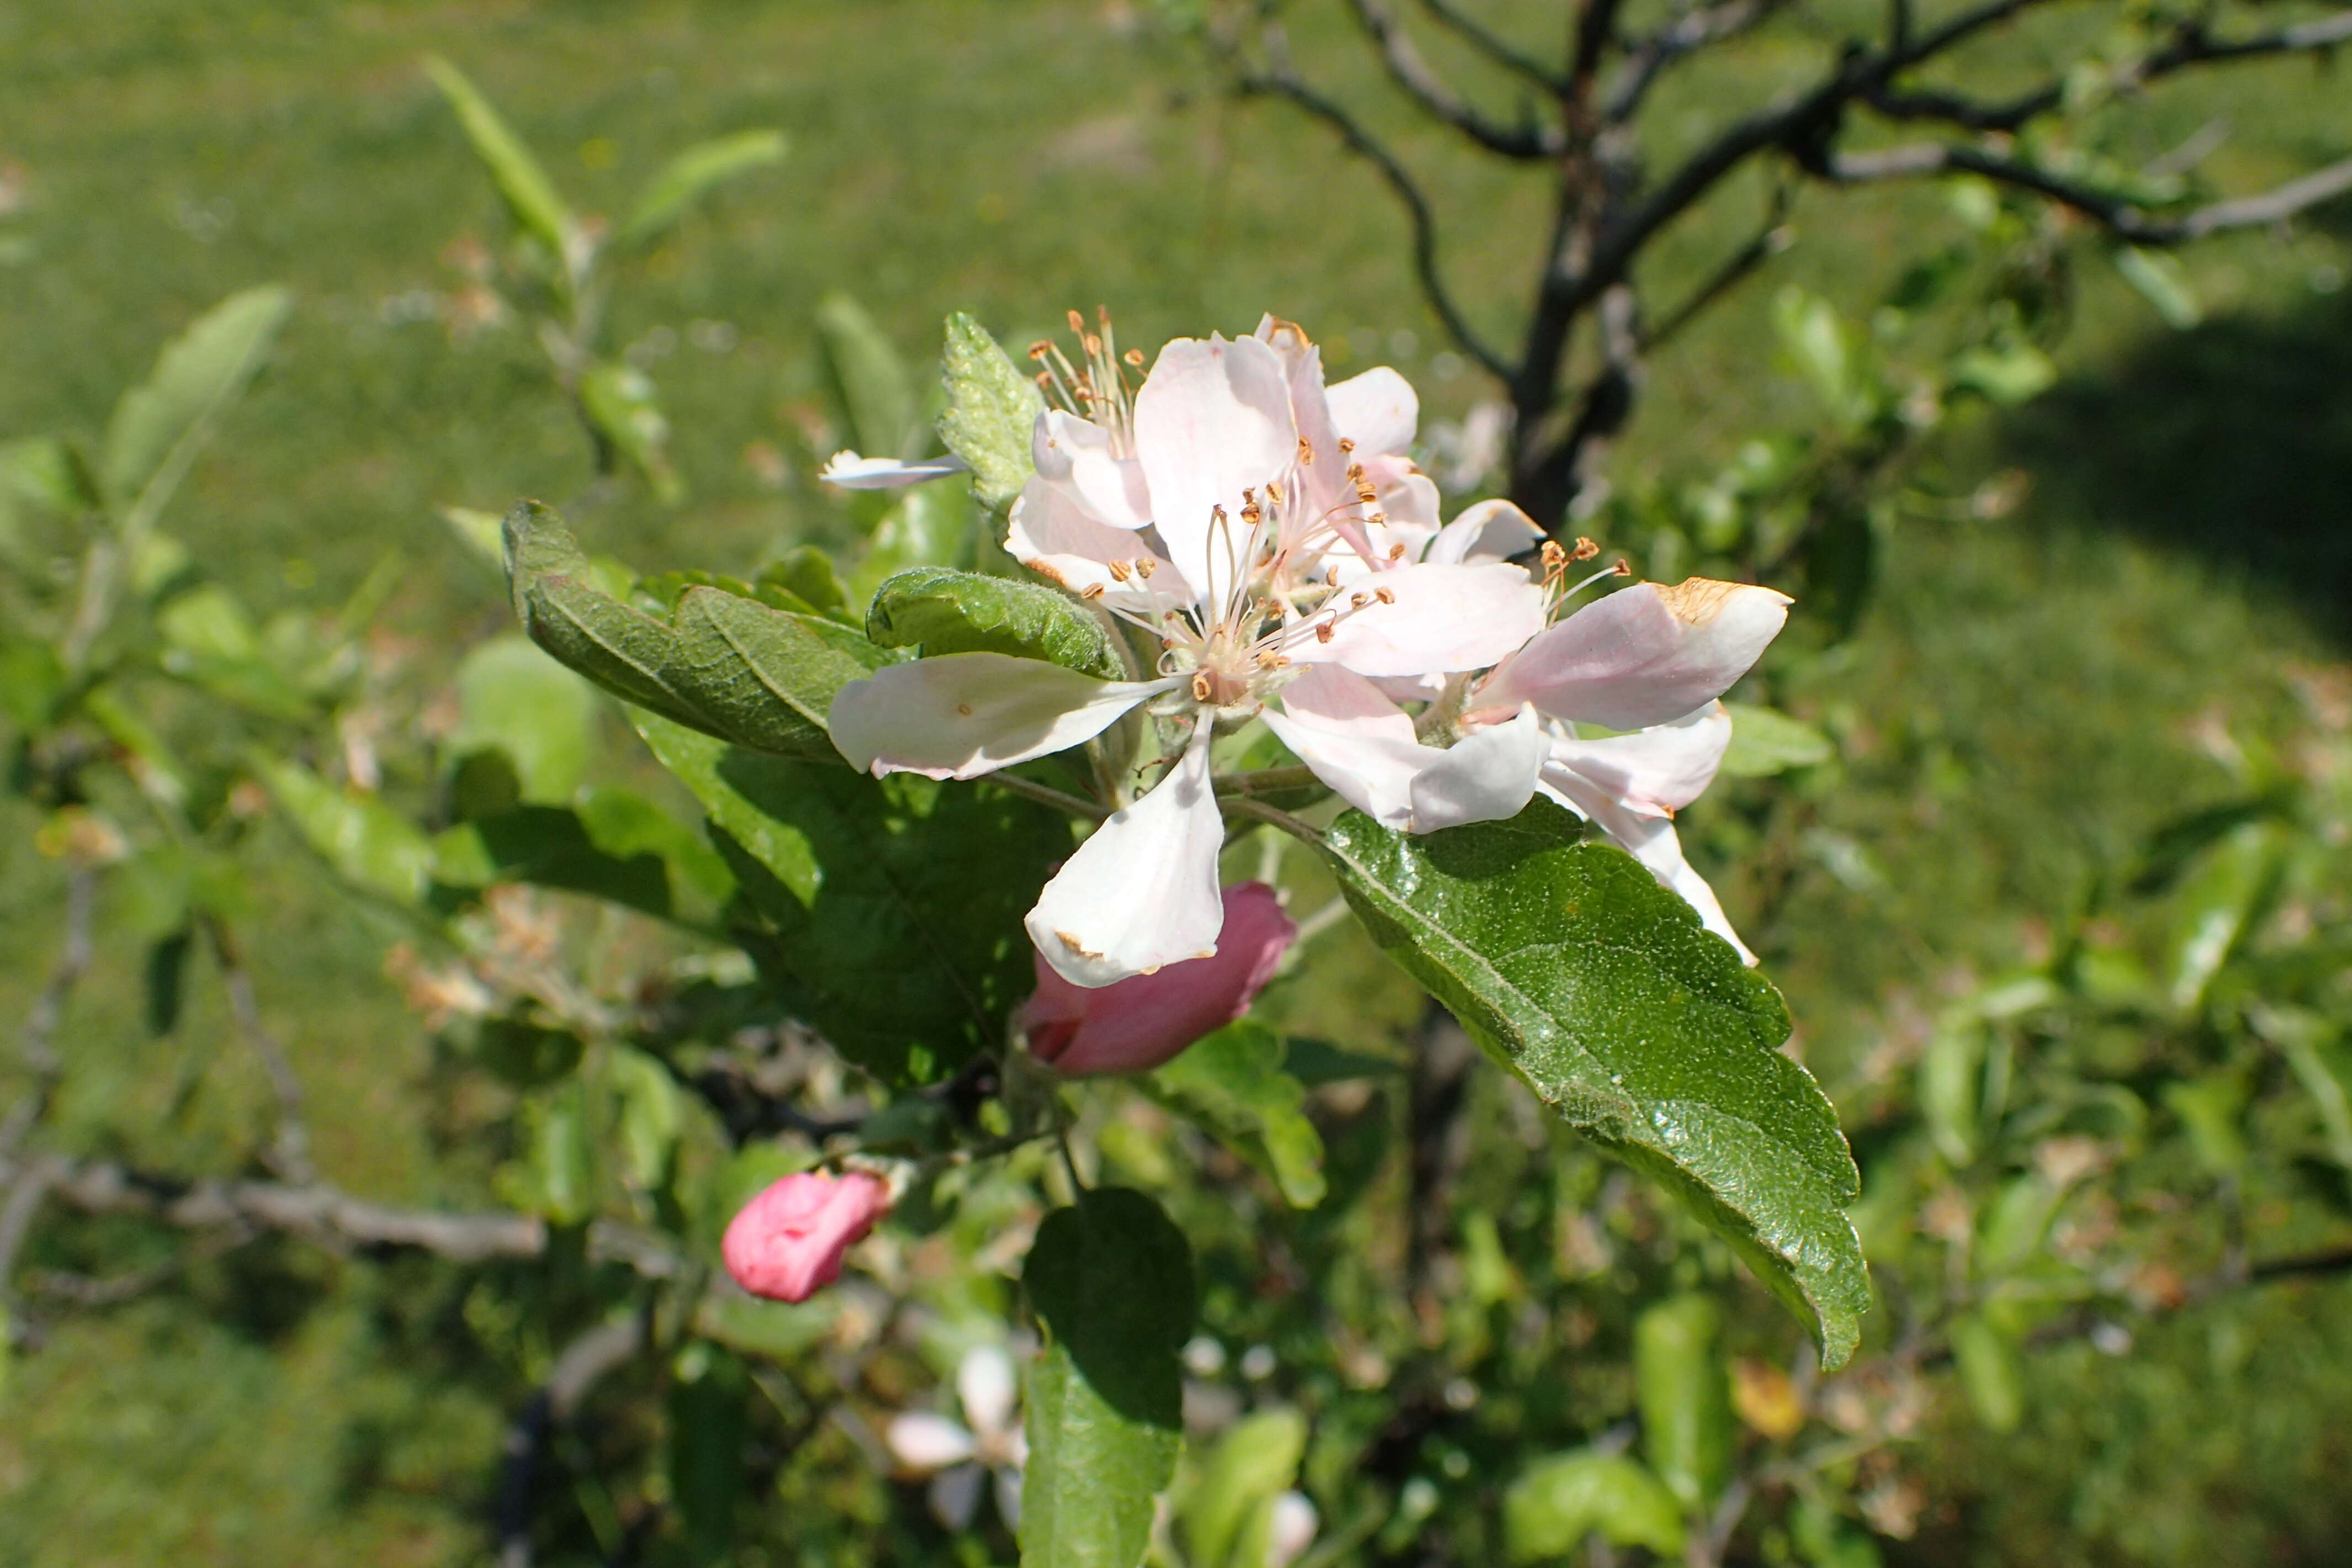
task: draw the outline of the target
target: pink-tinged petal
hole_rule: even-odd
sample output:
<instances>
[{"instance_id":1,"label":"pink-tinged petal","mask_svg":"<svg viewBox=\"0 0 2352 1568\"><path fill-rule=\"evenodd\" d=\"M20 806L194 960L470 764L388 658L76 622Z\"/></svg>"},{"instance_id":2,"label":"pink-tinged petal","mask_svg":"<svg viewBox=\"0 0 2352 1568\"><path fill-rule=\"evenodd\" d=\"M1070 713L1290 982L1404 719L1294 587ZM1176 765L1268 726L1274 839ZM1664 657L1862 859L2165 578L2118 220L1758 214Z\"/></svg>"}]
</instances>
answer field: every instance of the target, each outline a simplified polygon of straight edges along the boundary
<instances>
[{"instance_id":1,"label":"pink-tinged petal","mask_svg":"<svg viewBox=\"0 0 2352 1568\"><path fill-rule=\"evenodd\" d=\"M1073 984L1037 956L1037 990L1015 1016L1033 1053L1066 1076L1146 1071L1162 1065L1194 1042L1245 1014L1297 933L1272 889L1255 881L1223 889L1222 927L1213 956L1179 963L1097 989Z\"/></svg>"},{"instance_id":2,"label":"pink-tinged petal","mask_svg":"<svg viewBox=\"0 0 2352 1568\"><path fill-rule=\"evenodd\" d=\"M748 1292L767 1298L799 1303L838 1278L845 1250L866 1235L888 1205L887 1188L877 1177L856 1171L838 1177L818 1171L788 1175L760 1193L733 1217L721 1240L722 1259L730 1275Z\"/></svg>"},{"instance_id":3,"label":"pink-tinged petal","mask_svg":"<svg viewBox=\"0 0 2352 1568\"><path fill-rule=\"evenodd\" d=\"M909 464L888 458L866 458L846 448L834 455L820 471L819 479L843 489L873 489L903 488L968 471L968 466L959 458L945 456Z\"/></svg>"},{"instance_id":4,"label":"pink-tinged petal","mask_svg":"<svg viewBox=\"0 0 2352 1568\"><path fill-rule=\"evenodd\" d=\"M1266 724L1322 781L1350 805L1393 830L1428 832L1469 822L1508 819L1523 808L1533 792L1546 752L1546 740L1531 710L1519 721L1475 732L1448 750L1420 744L1411 721L1370 681L1337 667L1316 666L1284 689L1284 711L1267 710Z\"/></svg>"},{"instance_id":5,"label":"pink-tinged petal","mask_svg":"<svg viewBox=\"0 0 2352 1568\"><path fill-rule=\"evenodd\" d=\"M998 1345L981 1345L967 1352L959 1363L956 1379L960 1402L965 1415L975 1432L993 1437L1009 1430L1017 1393L1017 1376L1010 1355Z\"/></svg>"},{"instance_id":6,"label":"pink-tinged petal","mask_svg":"<svg viewBox=\"0 0 2352 1568\"><path fill-rule=\"evenodd\" d=\"M1183 757L1141 800L1107 820L1049 882L1024 922L1039 952L1062 979L1093 989L1216 952L1223 910L1216 875L1223 825L1210 783L1210 727L1199 724Z\"/></svg>"},{"instance_id":7,"label":"pink-tinged petal","mask_svg":"<svg viewBox=\"0 0 2352 1568\"><path fill-rule=\"evenodd\" d=\"M1538 781L1547 752L1547 738L1533 709L1526 709L1516 720L1468 734L1450 748L1433 752L1433 760L1412 782L1411 832L1426 833L1470 823L1511 819L1526 806Z\"/></svg>"},{"instance_id":8,"label":"pink-tinged petal","mask_svg":"<svg viewBox=\"0 0 2352 1568\"><path fill-rule=\"evenodd\" d=\"M1390 366L1379 366L1328 388L1326 396L1339 436L1352 441L1359 459L1404 453L1412 444L1417 428L1418 396L1405 377Z\"/></svg>"},{"instance_id":9,"label":"pink-tinged petal","mask_svg":"<svg viewBox=\"0 0 2352 1568\"><path fill-rule=\"evenodd\" d=\"M1547 609L1544 592L1527 572L1507 563L1416 564L1381 573L1334 595L1315 617L1322 621L1341 611L1329 641L1304 636L1284 650L1297 663L1336 663L1367 677L1403 677L1482 668L1504 658L1543 630ZM1348 614L1357 596L1376 595L1387 595L1387 603L1377 596Z\"/></svg>"},{"instance_id":10,"label":"pink-tinged petal","mask_svg":"<svg viewBox=\"0 0 2352 1568\"><path fill-rule=\"evenodd\" d=\"M1292 718L1322 732L1344 738L1417 743L1412 720L1373 682L1343 667L1329 665L1312 665L1282 689L1284 708Z\"/></svg>"},{"instance_id":11,"label":"pink-tinged petal","mask_svg":"<svg viewBox=\"0 0 2352 1568\"><path fill-rule=\"evenodd\" d=\"M1202 595L1225 594L1246 568L1247 528L1240 520L1244 489L1260 489L1287 474L1297 457L1297 434L1290 410L1288 378L1275 350L1255 338L1229 341L1214 336L1208 340L1177 339L1165 345L1137 397L1134 414L1138 456L1149 483L1152 516L1169 553L1185 580ZM1220 508L1228 521L1223 529L1213 528L1213 511Z\"/></svg>"},{"instance_id":12,"label":"pink-tinged petal","mask_svg":"<svg viewBox=\"0 0 2352 1568\"><path fill-rule=\"evenodd\" d=\"M935 1414L917 1412L899 1415L892 1419L885 1432L885 1442L892 1456L907 1468L922 1471L937 1471L970 1459L977 1450L973 1434L953 1421Z\"/></svg>"},{"instance_id":13,"label":"pink-tinged petal","mask_svg":"<svg viewBox=\"0 0 2352 1568\"><path fill-rule=\"evenodd\" d=\"M1634 812L1654 816L1670 815L1696 800L1711 784L1732 737L1731 718L1719 701L1679 720L1620 736L1584 740L1555 737L1550 743L1550 763L1596 784Z\"/></svg>"},{"instance_id":14,"label":"pink-tinged petal","mask_svg":"<svg viewBox=\"0 0 2352 1568\"><path fill-rule=\"evenodd\" d=\"M1109 682L1040 660L975 651L888 666L840 689L830 709L828 725L835 746L853 765L878 775L910 771L937 779L967 779L1084 743L1138 705L1178 684L1175 679L1144 682Z\"/></svg>"},{"instance_id":15,"label":"pink-tinged petal","mask_svg":"<svg viewBox=\"0 0 2352 1568\"><path fill-rule=\"evenodd\" d=\"M1052 409L1041 415L1033 431L1033 457L1039 479L1066 491L1091 520L1108 528L1132 531L1150 524L1150 498L1140 464L1114 455L1109 431L1063 410Z\"/></svg>"},{"instance_id":16,"label":"pink-tinged petal","mask_svg":"<svg viewBox=\"0 0 2352 1568\"><path fill-rule=\"evenodd\" d=\"M1548 716L1630 731L1677 720L1720 696L1753 666L1785 622L1790 598L1769 588L1694 578L1672 587L1639 584L1589 605L1546 632L1494 673L1472 700L1475 709L1510 710L1528 701Z\"/></svg>"},{"instance_id":17,"label":"pink-tinged petal","mask_svg":"<svg viewBox=\"0 0 2352 1568\"><path fill-rule=\"evenodd\" d=\"M1700 914L1705 929L1727 941L1746 965L1753 967L1759 960L1739 938L1709 885L1685 859L1672 819L1633 812L1605 790L1565 769L1546 768L1541 785L1546 794L1594 822L1647 868L1657 881L1684 899Z\"/></svg>"},{"instance_id":18,"label":"pink-tinged petal","mask_svg":"<svg viewBox=\"0 0 2352 1568\"><path fill-rule=\"evenodd\" d=\"M1098 589L1103 599L1149 615L1155 602L1174 606L1191 606L1194 597L1179 573L1154 549L1150 531L1131 531L1097 521L1067 491L1034 477L1013 506L1005 548L1022 564L1077 595ZM1108 568L1111 562L1129 563L1147 562L1154 568L1150 578L1131 574L1123 584Z\"/></svg>"},{"instance_id":19,"label":"pink-tinged petal","mask_svg":"<svg viewBox=\"0 0 2352 1568\"><path fill-rule=\"evenodd\" d=\"M1459 563L1485 559L1504 560L1538 547L1545 537L1543 531L1520 509L1507 500L1496 499L1475 504L1441 530L1430 542L1422 559L1433 563Z\"/></svg>"}]
</instances>

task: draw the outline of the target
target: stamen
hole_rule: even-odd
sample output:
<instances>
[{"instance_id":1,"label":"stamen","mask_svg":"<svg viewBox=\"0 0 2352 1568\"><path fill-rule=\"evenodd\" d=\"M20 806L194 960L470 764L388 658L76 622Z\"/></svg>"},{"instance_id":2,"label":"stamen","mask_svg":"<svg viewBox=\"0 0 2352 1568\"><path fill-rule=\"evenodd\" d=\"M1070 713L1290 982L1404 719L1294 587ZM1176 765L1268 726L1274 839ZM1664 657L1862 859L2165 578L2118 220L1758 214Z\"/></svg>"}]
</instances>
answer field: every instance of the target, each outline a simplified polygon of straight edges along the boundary
<instances>
[{"instance_id":1,"label":"stamen","mask_svg":"<svg viewBox=\"0 0 2352 1568\"><path fill-rule=\"evenodd\" d=\"M1359 592L1350 595L1350 608L1360 609L1371 602L1371 595L1366 593Z\"/></svg>"},{"instance_id":2,"label":"stamen","mask_svg":"<svg viewBox=\"0 0 2352 1568\"><path fill-rule=\"evenodd\" d=\"M1129 349L1123 356L1123 363L1131 367L1140 369L1145 364L1145 356L1140 350Z\"/></svg>"},{"instance_id":3,"label":"stamen","mask_svg":"<svg viewBox=\"0 0 2352 1568\"><path fill-rule=\"evenodd\" d=\"M1102 597L1106 591L1102 584L1090 584L1079 593L1082 599L1090 601Z\"/></svg>"},{"instance_id":4,"label":"stamen","mask_svg":"<svg viewBox=\"0 0 2352 1568\"><path fill-rule=\"evenodd\" d=\"M1387 587L1383 586L1373 589L1373 597L1384 605L1392 605L1396 602L1393 591Z\"/></svg>"},{"instance_id":5,"label":"stamen","mask_svg":"<svg viewBox=\"0 0 2352 1568\"><path fill-rule=\"evenodd\" d=\"M1213 689L1211 679L1206 672L1194 672L1191 681L1191 690L1196 701L1205 703L1210 700Z\"/></svg>"},{"instance_id":6,"label":"stamen","mask_svg":"<svg viewBox=\"0 0 2352 1568\"><path fill-rule=\"evenodd\" d=\"M1338 444L1342 454L1350 454L1357 448L1352 438L1340 437Z\"/></svg>"},{"instance_id":7,"label":"stamen","mask_svg":"<svg viewBox=\"0 0 2352 1568\"><path fill-rule=\"evenodd\" d=\"M1332 640L1337 621L1336 616L1329 619L1315 622L1315 635L1318 643L1327 644Z\"/></svg>"},{"instance_id":8,"label":"stamen","mask_svg":"<svg viewBox=\"0 0 2352 1568\"><path fill-rule=\"evenodd\" d=\"M1600 546L1590 538L1580 536L1577 539L1574 551L1570 559L1575 561L1590 560L1600 553Z\"/></svg>"},{"instance_id":9,"label":"stamen","mask_svg":"<svg viewBox=\"0 0 2352 1568\"><path fill-rule=\"evenodd\" d=\"M1148 581L1156 569L1158 563L1156 558L1143 557L1133 563L1134 569L1139 576Z\"/></svg>"},{"instance_id":10,"label":"stamen","mask_svg":"<svg viewBox=\"0 0 2352 1568\"><path fill-rule=\"evenodd\" d=\"M1070 330L1075 333L1083 335L1085 331L1084 318L1076 309L1069 309L1066 313L1066 318Z\"/></svg>"},{"instance_id":11,"label":"stamen","mask_svg":"<svg viewBox=\"0 0 2352 1568\"><path fill-rule=\"evenodd\" d=\"M1402 542L1391 546L1387 558L1392 562L1399 562L1403 560L1407 552L1406 547Z\"/></svg>"},{"instance_id":12,"label":"stamen","mask_svg":"<svg viewBox=\"0 0 2352 1568\"><path fill-rule=\"evenodd\" d=\"M1311 466L1314 461L1314 449L1310 441L1304 437L1299 437L1297 444L1297 460L1303 466Z\"/></svg>"},{"instance_id":13,"label":"stamen","mask_svg":"<svg viewBox=\"0 0 2352 1568\"><path fill-rule=\"evenodd\" d=\"M1132 573L1131 563L1121 561L1114 560L1107 563L1107 569L1114 581L1123 584L1128 582Z\"/></svg>"}]
</instances>

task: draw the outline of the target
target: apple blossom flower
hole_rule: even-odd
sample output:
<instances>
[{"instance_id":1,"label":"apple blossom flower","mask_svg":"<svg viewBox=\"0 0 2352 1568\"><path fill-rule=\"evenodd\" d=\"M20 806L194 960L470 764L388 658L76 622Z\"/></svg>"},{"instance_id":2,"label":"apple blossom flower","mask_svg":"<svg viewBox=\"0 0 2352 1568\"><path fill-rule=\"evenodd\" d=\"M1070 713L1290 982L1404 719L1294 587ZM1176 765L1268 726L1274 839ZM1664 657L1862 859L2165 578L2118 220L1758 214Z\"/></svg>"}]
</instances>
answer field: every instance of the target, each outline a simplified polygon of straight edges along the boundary
<instances>
[{"instance_id":1,"label":"apple blossom flower","mask_svg":"<svg viewBox=\"0 0 2352 1568\"><path fill-rule=\"evenodd\" d=\"M1187 736L1157 786L1110 816L1045 889L1025 924L1041 955L1065 981L1091 989L1215 953L1224 912L1215 868L1224 832L1209 773L1211 738L1282 703L1318 775L1415 832L1515 813L1532 792L1543 742L1535 716L1468 749L1429 746L1359 710L1361 681L1420 682L1486 669L1543 628L1547 595L1525 570L1490 553L1490 538L1526 542L1508 517L1490 508L1439 530L1434 492L1399 454L1415 417L1409 387L1391 371L1325 389L1317 352L1296 329L1270 323L1255 338L1172 341L1131 394L1109 339L1087 333L1085 373L1041 344L1045 383L1068 405L1041 415L1032 435L1037 469L1013 507L1007 548L1027 565L1159 640L1162 651L1153 678L1114 682L1038 661L990 653L953 654L886 668L841 689L828 716L835 744L857 767L967 779L1086 742L1144 705ZM1361 431L1385 479L1376 479L1349 429ZM1392 520L1382 508L1384 492L1414 511Z\"/></svg>"},{"instance_id":2,"label":"apple blossom flower","mask_svg":"<svg viewBox=\"0 0 2352 1568\"><path fill-rule=\"evenodd\" d=\"M1675 586L1639 584L1587 605L1546 630L1469 689L1462 724L1474 737L1483 726L1519 723L1529 710L1542 716L1547 742L1538 789L1600 827L1699 912L1705 924L1754 963L1708 885L1684 859L1672 817L1710 784L1731 739L1730 719L1717 698L1748 671L1785 622L1790 598L1769 588L1693 577ZM1554 548L1554 580L1567 558ZM1580 725L1614 732L1587 736Z\"/></svg>"},{"instance_id":3,"label":"apple blossom flower","mask_svg":"<svg viewBox=\"0 0 2352 1568\"><path fill-rule=\"evenodd\" d=\"M888 458L865 457L852 449L837 451L818 473L820 480L844 489L870 489L902 488L968 471L968 466L961 458L950 455L908 462Z\"/></svg>"},{"instance_id":4,"label":"apple blossom flower","mask_svg":"<svg viewBox=\"0 0 2352 1568\"><path fill-rule=\"evenodd\" d=\"M751 1200L731 1220L722 1238L721 1252L726 1269L738 1284L754 1295L799 1303L838 1278L846 1248L864 1237L888 1206L887 1190L881 1179L859 1171L836 1176L822 1172L803 1172L782 1177Z\"/></svg>"},{"instance_id":5,"label":"apple blossom flower","mask_svg":"<svg viewBox=\"0 0 2352 1568\"><path fill-rule=\"evenodd\" d=\"M916 1412L894 1416L885 1432L886 1446L904 1468L933 1476L927 1497L934 1515L950 1530L965 1529L976 1510L982 1482L992 1476L999 1513L1008 1527L1018 1527L1022 1473L1026 1458L1026 1443L1016 1411L1017 1379L1011 1357L1001 1346L982 1345L965 1353L955 1374L958 1397L966 1425L941 1415Z\"/></svg>"},{"instance_id":6,"label":"apple blossom flower","mask_svg":"<svg viewBox=\"0 0 2352 1568\"><path fill-rule=\"evenodd\" d=\"M1227 887L1223 893L1223 921L1214 956L1179 963L1097 989L1074 985L1036 955L1036 992L1014 1013L1014 1025L1025 1032L1029 1050L1065 1076L1141 1072L1159 1067L1206 1035L1243 1016L1274 973L1297 932L1272 888L1255 881Z\"/></svg>"}]
</instances>

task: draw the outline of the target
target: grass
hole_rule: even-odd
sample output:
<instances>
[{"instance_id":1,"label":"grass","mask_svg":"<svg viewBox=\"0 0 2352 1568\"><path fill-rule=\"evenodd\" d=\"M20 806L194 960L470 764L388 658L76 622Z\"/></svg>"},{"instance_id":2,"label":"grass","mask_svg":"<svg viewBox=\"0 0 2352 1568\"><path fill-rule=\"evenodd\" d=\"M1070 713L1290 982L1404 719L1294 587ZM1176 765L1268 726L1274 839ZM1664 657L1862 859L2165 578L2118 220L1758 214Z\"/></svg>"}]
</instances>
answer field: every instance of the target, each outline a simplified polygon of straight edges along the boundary
<instances>
[{"instance_id":1,"label":"grass","mask_svg":"<svg viewBox=\"0 0 2352 1568\"><path fill-rule=\"evenodd\" d=\"M344 590L387 552L408 563L392 624L446 648L506 624L498 584L448 542L434 509L582 490L587 456L520 330L455 339L428 309L461 280L443 256L454 239L499 234L493 201L416 61L438 50L476 75L583 205L613 211L668 152L699 137L772 123L793 138L790 163L730 192L629 279L614 327L663 386L695 499L677 511L628 504L589 518L592 542L649 564L743 565L815 521L820 502L762 480L749 449L793 443L822 411L808 321L826 289L851 289L919 359L948 308L971 308L1010 338L1043 331L1071 303L1111 302L1132 341L1251 325L1265 308L1308 322L1344 369L1393 359L1423 386L1433 415L1458 415L1484 388L1450 358L1402 269L1402 225L1374 178L1286 111L1233 100L1125 5L960 0L800 0L790 5L90 0L67 7L0 1L0 163L24 166L30 205L0 224L0 433L93 432L160 343L211 300L265 279L299 290L297 322L267 378L184 495L173 524L211 568L264 606ZM2021 417L1956 432L1930 477L1954 494L2013 463L2036 476L2033 499L1998 523L1906 523L1864 635L1791 696L1842 733L1850 763L1812 804L1829 852L1801 867L1760 939L1826 1071L1864 1059L1894 999L1957 966L1994 967L2158 821L2226 787L2193 731L2210 710L2276 735L2297 722L2283 674L2294 661L2338 659L2352 587L2352 431L2344 425L2352 314L2315 289L2347 266L2340 237L2241 237L2193 259L2213 323L2177 336L2092 263L2061 389ZM0 1563L457 1562L474 1552L504 1391L437 1352L431 1310L402 1300L399 1271L277 1255L253 1265L206 1264L136 1307L75 1317L12 1372L0 1437ZM439 1199L417 1030L378 973L377 936L289 865L257 917L263 995L309 1083L326 1168L372 1195ZM142 1037L131 963L110 958L75 1012L68 1120L81 1137L194 1167L239 1147L265 1097L235 1058L183 1104L184 1050L232 1058L217 997L203 997L174 1043ZM1661 372L1616 463L1635 474L1710 456L1798 400L1772 363L1760 288L1710 319ZM1380 110L1441 191L1464 293L1495 323L1522 280L1536 192ZM1800 202L1801 243L1776 276L1857 300L1957 228L1931 192ZM2233 132L2220 172L2241 184L2329 149L2331 87L2288 69L2191 91L2151 130L2148 153L2185 138L2226 103ZM56 879L16 814L0 815L0 1011L19 1013L51 945ZM1351 962L1298 998L1344 1037L1411 1016L1399 984ZM1815 55L1760 55L1664 102L1669 140L1726 90L1753 96ZM1665 294L1744 231L1738 191L1664 250ZM1374 102L1372 70L1334 20L1300 23L1301 58ZM1712 805L1692 814L1706 850L1739 849L1738 812ZM1756 909L1757 889L1730 879L1735 913ZM2102 1481L2143 1496L2169 1481Z\"/></svg>"}]
</instances>

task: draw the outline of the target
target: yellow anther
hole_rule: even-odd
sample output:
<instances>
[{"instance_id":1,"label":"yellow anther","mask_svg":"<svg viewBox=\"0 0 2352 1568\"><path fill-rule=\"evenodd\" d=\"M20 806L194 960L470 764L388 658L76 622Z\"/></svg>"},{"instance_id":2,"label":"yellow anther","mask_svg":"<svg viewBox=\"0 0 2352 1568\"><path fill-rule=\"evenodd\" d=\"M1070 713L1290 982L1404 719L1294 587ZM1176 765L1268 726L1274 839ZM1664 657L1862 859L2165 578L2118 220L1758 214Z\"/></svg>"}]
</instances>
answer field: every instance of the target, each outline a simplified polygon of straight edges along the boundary
<instances>
[{"instance_id":1,"label":"yellow anther","mask_svg":"<svg viewBox=\"0 0 2352 1568\"><path fill-rule=\"evenodd\" d=\"M1328 644L1332 639L1336 619L1316 622L1315 634L1319 643Z\"/></svg>"},{"instance_id":2,"label":"yellow anther","mask_svg":"<svg viewBox=\"0 0 2352 1568\"><path fill-rule=\"evenodd\" d=\"M1103 584L1097 583L1089 584L1082 590L1079 596L1083 599L1091 601L1101 597L1106 591Z\"/></svg>"},{"instance_id":3,"label":"yellow anther","mask_svg":"<svg viewBox=\"0 0 2352 1568\"><path fill-rule=\"evenodd\" d=\"M1210 700L1213 689L1211 679L1205 670L1193 673L1191 682L1191 689L1195 700L1205 703Z\"/></svg>"},{"instance_id":4,"label":"yellow anther","mask_svg":"<svg viewBox=\"0 0 2352 1568\"><path fill-rule=\"evenodd\" d=\"M1084 334L1085 331L1084 318L1076 309L1067 310L1066 319L1071 331L1075 333Z\"/></svg>"},{"instance_id":5,"label":"yellow anther","mask_svg":"<svg viewBox=\"0 0 2352 1568\"><path fill-rule=\"evenodd\" d=\"M1115 560L1107 563L1107 569L1114 581L1122 584L1126 583L1133 573L1129 563Z\"/></svg>"},{"instance_id":6,"label":"yellow anther","mask_svg":"<svg viewBox=\"0 0 2352 1568\"><path fill-rule=\"evenodd\" d=\"M1391 589L1383 586L1373 589L1373 596L1383 605L1394 605L1395 596Z\"/></svg>"},{"instance_id":7,"label":"yellow anther","mask_svg":"<svg viewBox=\"0 0 2352 1568\"><path fill-rule=\"evenodd\" d=\"M1297 443L1297 459L1302 465L1310 466L1314 460L1314 447L1307 438L1300 437Z\"/></svg>"},{"instance_id":8,"label":"yellow anther","mask_svg":"<svg viewBox=\"0 0 2352 1568\"><path fill-rule=\"evenodd\" d=\"M1355 443L1352 438L1341 437L1339 441L1339 447L1343 454L1352 453L1355 449Z\"/></svg>"},{"instance_id":9,"label":"yellow anther","mask_svg":"<svg viewBox=\"0 0 2352 1568\"><path fill-rule=\"evenodd\" d=\"M1352 609L1360 609L1371 602L1371 596L1366 593L1359 592L1351 595L1349 603Z\"/></svg>"},{"instance_id":10,"label":"yellow anther","mask_svg":"<svg viewBox=\"0 0 2352 1568\"><path fill-rule=\"evenodd\" d=\"M1403 560L1407 552L1406 547L1402 542L1392 545L1388 553L1388 559L1392 562L1396 562Z\"/></svg>"},{"instance_id":11,"label":"yellow anther","mask_svg":"<svg viewBox=\"0 0 2352 1568\"><path fill-rule=\"evenodd\" d=\"M1157 563L1155 558L1147 557L1137 560L1133 564L1139 577L1148 581L1156 569Z\"/></svg>"}]
</instances>

